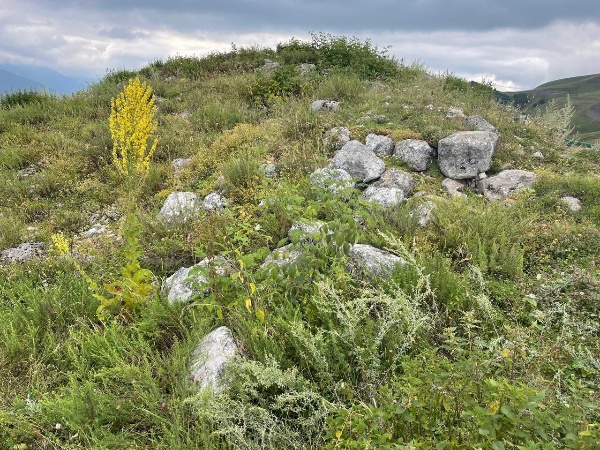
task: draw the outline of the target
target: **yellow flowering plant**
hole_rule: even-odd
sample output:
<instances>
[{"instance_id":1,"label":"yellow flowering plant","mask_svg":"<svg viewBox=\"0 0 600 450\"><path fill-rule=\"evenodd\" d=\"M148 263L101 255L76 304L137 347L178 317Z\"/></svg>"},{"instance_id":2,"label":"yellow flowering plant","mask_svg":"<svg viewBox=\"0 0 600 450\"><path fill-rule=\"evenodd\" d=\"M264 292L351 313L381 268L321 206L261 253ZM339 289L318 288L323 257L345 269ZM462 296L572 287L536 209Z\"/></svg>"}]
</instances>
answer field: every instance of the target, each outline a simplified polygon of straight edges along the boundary
<instances>
[{"instance_id":1,"label":"yellow flowering plant","mask_svg":"<svg viewBox=\"0 0 600 450\"><path fill-rule=\"evenodd\" d=\"M141 182L148 175L150 160L157 144L157 140L151 138L158 125L154 117L156 108L152 95L152 89L145 83L141 83L138 77L129 81L121 94L111 102L111 112L109 123L113 144L113 161L118 171L125 176L129 196L126 204L127 214L124 221L121 233L125 242L124 255L125 259L120 278L112 282L103 284L103 289L87 275L77 261L73 260L76 268L85 280L93 295L100 303L97 312L98 319L105 319L109 310L118 309L126 321L131 319L130 313L149 298L154 291L153 281L154 277L152 271L141 268L140 259L143 254L139 242L141 227L136 214L136 198L134 186L141 186ZM63 255L69 253L69 243L61 233L51 236L56 252ZM109 296L104 295L103 291L108 292Z\"/></svg>"},{"instance_id":2,"label":"yellow flowering plant","mask_svg":"<svg viewBox=\"0 0 600 450\"><path fill-rule=\"evenodd\" d=\"M151 138L157 127L157 122L154 116L156 108L151 88L145 83L141 83L140 78L130 79L128 84L116 99L112 99L109 125L113 144L113 161L118 170L130 180L145 178L149 170L149 163L157 145L157 140Z\"/></svg>"}]
</instances>

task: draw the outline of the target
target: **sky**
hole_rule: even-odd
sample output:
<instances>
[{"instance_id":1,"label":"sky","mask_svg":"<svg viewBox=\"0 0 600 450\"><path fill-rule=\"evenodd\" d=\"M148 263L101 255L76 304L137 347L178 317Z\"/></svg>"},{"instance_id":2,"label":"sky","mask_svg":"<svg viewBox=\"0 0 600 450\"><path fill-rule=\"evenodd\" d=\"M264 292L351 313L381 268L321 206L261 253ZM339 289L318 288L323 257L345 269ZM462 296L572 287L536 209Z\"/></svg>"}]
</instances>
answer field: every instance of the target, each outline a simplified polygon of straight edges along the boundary
<instances>
[{"instance_id":1,"label":"sky","mask_svg":"<svg viewBox=\"0 0 600 450\"><path fill-rule=\"evenodd\" d=\"M291 38L310 40L309 32L322 32L369 40L380 49L388 48L388 53L407 64L419 63L435 74L450 73L471 80L491 82L498 90L511 91L530 89L551 80L600 72L600 1L594 0L230 0L1 0L0 5L0 62L38 65L52 68L70 76L82 76L94 81L104 76L109 69L137 69L155 60L177 55L202 56L215 51L229 51L234 43L238 47L255 45L272 47Z\"/></svg>"}]
</instances>

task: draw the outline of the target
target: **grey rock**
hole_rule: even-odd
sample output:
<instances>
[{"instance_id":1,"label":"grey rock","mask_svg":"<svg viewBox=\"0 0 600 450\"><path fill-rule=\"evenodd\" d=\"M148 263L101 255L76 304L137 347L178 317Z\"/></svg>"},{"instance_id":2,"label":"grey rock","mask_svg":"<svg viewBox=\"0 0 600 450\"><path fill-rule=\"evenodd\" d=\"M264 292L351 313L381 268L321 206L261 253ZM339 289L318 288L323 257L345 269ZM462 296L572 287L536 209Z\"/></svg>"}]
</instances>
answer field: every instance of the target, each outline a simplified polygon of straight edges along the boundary
<instances>
[{"instance_id":1,"label":"grey rock","mask_svg":"<svg viewBox=\"0 0 600 450\"><path fill-rule=\"evenodd\" d=\"M395 146L394 155L403 162L408 165L411 170L418 171L426 171L431 165L435 156L435 150L426 142L421 140L407 139L406 140L398 141Z\"/></svg>"},{"instance_id":2,"label":"grey rock","mask_svg":"<svg viewBox=\"0 0 600 450\"><path fill-rule=\"evenodd\" d=\"M268 59L266 59L264 60L264 64L265 65L261 66L260 70L265 71L272 71L280 67L280 63L278 62L274 62Z\"/></svg>"},{"instance_id":3,"label":"grey rock","mask_svg":"<svg viewBox=\"0 0 600 450\"><path fill-rule=\"evenodd\" d=\"M384 172L380 179L373 183L373 186L389 188L396 188L400 189L405 197L408 197L414 189L415 183L411 174L396 168L390 168Z\"/></svg>"},{"instance_id":4,"label":"grey rock","mask_svg":"<svg viewBox=\"0 0 600 450\"><path fill-rule=\"evenodd\" d=\"M300 235L299 241L303 243L313 241L313 236L319 234L325 223L317 220L318 221L298 221L293 223L288 233L288 237L292 238L292 236L296 233Z\"/></svg>"},{"instance_id":5,"label":"grey rock","mask_svg":"<svg viewBox=\"0 0 600 450\"><path fill-rule=\"evenodd\" d=\"M227 199L221 195L215 192L214 192L207 195L204 199L202 204L202 208L206 211L214 211L222 209L226 207L227 203Z\"/></svg>"},{"instance_id":6,"label":"grey rock","mask_svg":"<svg viewBox=\"0 0 600 450\"><path fill-rule=\"evenodd\" d=\"M410 217L415 217L416 215L418 226L424 227L428 224L433 220L433 211L436 205L431 201L427 201L417 206L414 210L409 213Z\"/></svg>"},{"instance_id":7,"label":"grey rock","mask_svg":"<svg viewBox=\"0 0 600 450\"><path fill-rule=\"evenodd\" d=\"M323 141L326 146L334 148L336 150L340 150L344 145L350 141L350 130L345 127L334 127L324 133Z\"/></svg>"},{"instance_id":8,"label":"grey rock","mask_svg":"<svg viewBox=\"0 0 600 450\"><path fill-rule=\"evenodd\" d=\"M577 198L569 196L566 196L559 199L564 202L570 210L575 212L581 210L582 206L581 201Z\"/></svg>"},{"instance_id":9,"label":"grey rock","mask_svg":"<svg viewBox=\"0 0 600 450\"><path fill-rule=\"evenodd\" d=\"M333 111L337 111L339 108L339 103L338 101L330 100L315 100L311 105L311 110L315 112L323 111L324 110Z\"/></svg>"},{"instance_id":10,"label":"grey rock","mask_svg":"<svg viewBox=\"0 0 600 450\"><path fill-rule=\"evenodd\" d=\"M302 75L306 75L310 73L316 69L316 68L315 64L309 63L302 63L300 66L300 74Z\"/></svg>"},{"instance_id":11,"label":"grey rock","mask_svg":"<svg viewBox=\"0 0 600 450\"><path fill-rule=\"evenodd\" d=\"M262 170L265 177L269 178L273 178L275 177L277 173L277 169L275 164L271 163L267 163L265 164L261 164L260 166Z\"/></svg>"},{"instance_id":12,"label":"grey rock","mask_svg":"<svg viewBox=\"0 0 600 450\"><path fill-rule=\"evenodd\" d=\"M337 194L354 186L354 181L348 172L344 170L331 167L326 167L328 168L317 169L309 177L311 184L312 184L323 189L327 189L334 194Z\"/></svg>"},{"instance_id":13,"label":"grey rock","mask_svg":"<svg viewBox=\"0 0 600 450\"><path fill-rule=\"evenodd\" d=\"M391 207L401 203L406 199L402 190L396 187L381 187L370 185L362 194L362 198L367 201L370 202L378 203L385 207Z\"/></svg>"},{"instance_id":14,"label":"grey rock","mask_svg":"<svg viewBox=\"0 0 600 450\"><path fill-rule=\"evenodd\" d=\"M227 364L234 358L239 355L239 350L231 332L227 327L223 326L216 329L202 338L190 357L190 378L200 389L210 387L214 393L219 393L224 389L223 378L223 374Z\"/></svg>"},{"instance_id":15,"label":"grey rock","mask_svg":"<svg viewBox=\"0 0 600 450\"><path fill-rule=\"evenodd\" d=\"M447 118L453 118L455 117L464 118L466 117L462 109L460 108L455 107L451 106L448 110L447 114L446 115Z\"/></svg>"},{"instance_id":16,"label":"grey rock","mask_svg":"<svg viewBox=\"0 0 600 450\"><path fill-rule=\"evenodd\" d=\"M335 168L345 170L354 178L364 182L369 182L377 179L385 172L385 163L363 144L354 139L343 146L334 156L331 166Z\"/></svg>"},{"instance_id":17,"label":"grey rock","mask_svg":"<svg viewBox=\"0 0 600 450\"><path fill-rule=\"evenodd\" d=\"M276 249L271 252L260 267L263 268L273 264L280 267L293 263L302 255L302 251L297 248L293 248L292 244L289 244L282 247Z\"/></svg>"},{"instance_id":18,"label":"grey rock","mask_svg":"<svg viewBox=\"0 0 600 450\"><path fill-rule=\"evenodd\" d=\"M513 169L511 170L504 170L496 175L477 182L477 189L484 194L484 196L490 200L498 200L517 192L532 186L536 179L535 173L526 171Z\"/></svg>"},{"instance_id":19,"label":"grey rock","mask_svg":"<svg viewBox=\"0 0 600 450\"><path fill-rule=\"evenodd\" d=\"M498 137L495 133L480 131L464 131L457 132L439 141L438 148L438 161L441 172L448 178L457 179L463 179L474 178L478 174L489 170Z\"/></svg>"},{"instance_id":20,"label":"grey rock","mask_svg":"<svg viewBox=\"0 0 600 450\"><path fill-rule=\"evenodd\" d=\"M188 166L192 163L192 159L190 158L176 158L178 159L174 159L171 163L173 168L175 172L177 172L181 171L184 167Z\"/></svg>"},{"instance_id":21,"label":"grey rock","mask_svg":"<svg viewBox=\"0 0 600 450\"><path fill-rule=\"evenodd\" d=\"M459 180L455 180L450 178L446 178L441 182L442 187L446 190L449 195L453 197L456 196L465 196L465 194L460 191L467 185L465 181Z\"/></svg>"},{"instance_id":22,"label":"grey rock","mask_svg":"<svg viewBox=\"0 0 600 450\"><path fill-rule=\"evenodd\" d=\"M465 124L470 127L471 127L478 131L485 131L495 133L497 133L497 129L481 116L479 115L473 115L465 118Z\"/></svg>"},{"instance_id":23,"label":"grey rock","mask_svg":"<svg viewBox=\"0 0 600 450\"><path fill-rule=\"evenodd\" d=\"M372 151L378 156L389 156L393 153L394 149L394 143L390 137L374 134L369 134L366 138L366 147Z\"/></svg>"},{"instance_id":24,"label":"grey rock","mask_svg":"<svg viewBox=\"0 0 600 450\"><path fill-rule=\"evenodd\" d=\"M100 224L94 224L91 228L81 234L81 238L88 239L100 236L106 233L107 229L108 228L104 225Z\"/></svg>"},{"instance_id":25,"label":"grey rock","mask_svg":"<svg viewBox=\"0 0 600 450\"><path fill-rule=\"evenodd\" d=\"M208 277L211 273L220 276L226 276L231 272L231 267L223 257L215 257L213 258L205 258L197 264L193 266L185 268L181 268L165 280L162 285L162 291L167 297L169 303L172 304L180 302L187 302L194 296L203 294L205 295L209 293L208 285L210 281ZM190 271L195 268L203 269L190 279Z\"/></svg>"},{"instance_id":26,"label":"grey rock","mask_svg":"<svg viewBox=\"0 0 600 450\"><path fill-rule=\"evenodd\" d=\"M349 253L349 262L348 267L351 272L369 278L381 279L382 278L389 278L397 267L406 265L406 262L401 258L388 252L369 245L361 244L354 244Z\"/></svg>"},{"instance_id":27,"label":"grey rock","mask_svg":"<svg viewBox=\"0 0 600 450\"><path fill-rule=\"evenodd\" d=\"M541 151L538 151L534 152L532 156L539 159L544 159L544 156L542 152Z\"/></svg>"},{"instance_id":28,"label":"grey rock","mask_svg":"<svg viewBox=\"0 0 600 450\"><path fill-rule=\"evenodd\" d=\"M23 179L32 176L39 171L35 168L36 167L30 166L29 167L22 169L17 172L17 176L19 179Z\"/></svg>"},{"instance_id":29,"label":"grey rock","mask_svg":"<svg viewBox=\"0 0 600 450\"><path fill-rule=\"evenodd\" d=\"M200 207L198 196L194 193L190 192L172 192L166 199L157 217L159 219L171 222L178 221L185 222L197 216L201 208Z\"/></svg>"},{"instance_id":30,"label":"grey rock","mask_svg":"<svg viewBox=\"0 0 600 450\"><path fill-rule=\"evenodd\" d=\"M44 242L28 242L27 243L23 243L16 247L3 250L0 254L0 263L21 263L32 259L46 256L46 247Z\"/></svg>"}]
</instances>

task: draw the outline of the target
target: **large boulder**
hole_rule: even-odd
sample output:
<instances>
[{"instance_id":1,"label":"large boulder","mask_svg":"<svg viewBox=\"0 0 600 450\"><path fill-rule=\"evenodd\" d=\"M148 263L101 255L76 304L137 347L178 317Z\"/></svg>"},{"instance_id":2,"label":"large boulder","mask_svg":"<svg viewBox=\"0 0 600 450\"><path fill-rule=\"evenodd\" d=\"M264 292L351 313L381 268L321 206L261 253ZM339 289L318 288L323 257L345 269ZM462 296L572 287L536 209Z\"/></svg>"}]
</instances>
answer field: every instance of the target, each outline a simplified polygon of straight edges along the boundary
<instances>
[{"instance_id":1,"label":"large boulder","mask_svg":"<svg viewBox=\"0 0 600 450\"><path fill-rule=\"evenodd\" d=\"M346 171L354 178L364 182L369 182L378 179L385 172L385 164L374 152L370 150L364 145L358 141L352 140L343 146L334 156L331 166L337 169L342 169Z\"/></svg>"},{"instance_id":2,"label":"large boulder","mask_svg":"<svg viewBox=\"0 0 600 450\"><path fill-rule=\"evenodd\" d=\"M193 266L185 268L181 268L169 277L163 283L162 290L167 297L169 304L180 302L188 302L194 295L207 294L209 291L209 276L211 271L216 275L221 276L225 276L231 271L231 267L223 257L216 257L214 258L205 258L197 264ZM190 277L190 272L198 267L199 271L195 276Z\"/></svg>"},{"instance_id":3,"label":"large boulder","mask_svg":"<svg viewBox=\"0 0 600 450\"><path fill-rule=\"evenodd\" d=\"M461 131L453 134L439 141L438 146L438 161L441 172L448 178L457 179L467 179L476 177L480 173L487 171L491 167L492 156L498 139L498 135L494 133L481 131Z\"/></svg>"},{"instance_id":4,"label":"large boulder","mask_svg":"<svg viewBox=\"0 0 600 450\"><path fill-rule=\"evenodd\" d=\"M386 278L390 278L394 271L399 266L405 266L406 262L401 258L388 252L366 244L356 244L350 249L348 267L351 272L364 277L377 279Z\"/></svg>"},{"instance_id":5,"label":"large boulder","mask_svg":"<svg viewBox=\"0 0 600 450\"><path fill-rule=\"evenodd\" d=\"M418 171L426 171L431 165L436 152L426 141L410 139L405 140L399 141L395 144L394 155L408 166L411 170Z\"/></svg>"},{"instance_id":6,"label":"large boulder","mask_svg":"<svg viewBox=\"0 0 600 450\"><path fill-rule=\"evenodd\" d=\"M197 216L202 207L198 196L192 192L172 192L166 199L157 217L157 218L168 222L172 222L176 221L185 222Z\"/></svg>"},{"instance_id":7,"label":"large boulder","mask_svg":"<svg viewBox=\"0 0 600 450\"><path fill-rule=\"evenodd\" d=\"M393 154L394 148L394 143L390 137L381 135L373 134L369 134L366 138L366 147L370 150L374 152L378 156L389 156Z\"/></svg>"},{"instance_id":8,"label":"large boulder","mask_svg":"<svg viewBox=\"0 0 600 450\"><path fill-rule=\"evenodd\" d=\"M197 346L193 351L190 358L190 378L199 388L205 388L210 387L214 393L219 393L224 389L223 378L223 373L227 363L239 354L239 350L230 330L227 327L223 326L216 329L201 339Z\"/></svg>"},{"instance_id":9,"label":"large boulder","mask_svg":"<svg viewBox=\"0 0 600 450\"><path fill-rule=\"evenodd\" d=\"M36 258L44 257L46 254L46 245L42 242L26 242L28 243L23 243L16 247L3 250L0 254L0 263L21 263Z\"/></svg>"},{"instance_id":10,"label":"large boulder","mask_svg":"<svg viewBox=\"0 0 600 450\"><path fill-rule=\"evenodd\" d=\"M502 171L496 175L484 179L477 182L477 189L484 194L484 196L490 200L499 200L511 194L531 187L536 179L535 173L521 170L512 169Z\"/></svg>"}]
</instances>

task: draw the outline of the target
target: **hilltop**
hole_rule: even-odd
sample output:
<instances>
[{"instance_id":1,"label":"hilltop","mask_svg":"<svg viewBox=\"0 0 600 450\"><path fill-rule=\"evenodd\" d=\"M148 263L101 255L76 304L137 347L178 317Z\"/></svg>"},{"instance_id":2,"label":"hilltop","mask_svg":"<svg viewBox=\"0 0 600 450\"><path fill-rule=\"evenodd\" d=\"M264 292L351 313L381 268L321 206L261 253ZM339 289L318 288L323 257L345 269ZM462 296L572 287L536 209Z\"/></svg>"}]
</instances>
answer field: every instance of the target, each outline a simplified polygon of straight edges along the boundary
<instances>
[{"instance_id":1,"label":"hilltop","mask_svg":"<svg viewBox=\"0 0 600 450\"><path fill-rule=\"evenodd\" d=\"M545 117L523 119L520 109L496 102L492 88L397 62L366 41L320 34L308 42L293 40L271 48L239 48L201 58L184 56L154 61L140 70L115 70L83 91L66 97L33 92L4 95L0 103L0 449L150 448L155 449L527 449L550 448L595 449L600 439L600 204L600 149L565 146L568 121ZM157 143L148 165L123 161L118 131L136 128L136 142ZM126 92L139 99L135 108L122 108Z\"/></svg>"},{"instance_id":2,"label":"hilltop","mask_svg":"<svg viewBox=\"0 0 600 450\"><path fill-rule=\"evenodd\" d=\"M573 138L585 142L593 143L600 139L600 74L593 74L584 76L566 78L545 83L531 90L517 92L501 93L500 97L505 101L511 101L522 108L524 113L533 115L543 113L549 102L554 101L559 108L564 106L568 95L575 109L575 113L572 120L573 132Z\"/></svg>"}]
</instances>

